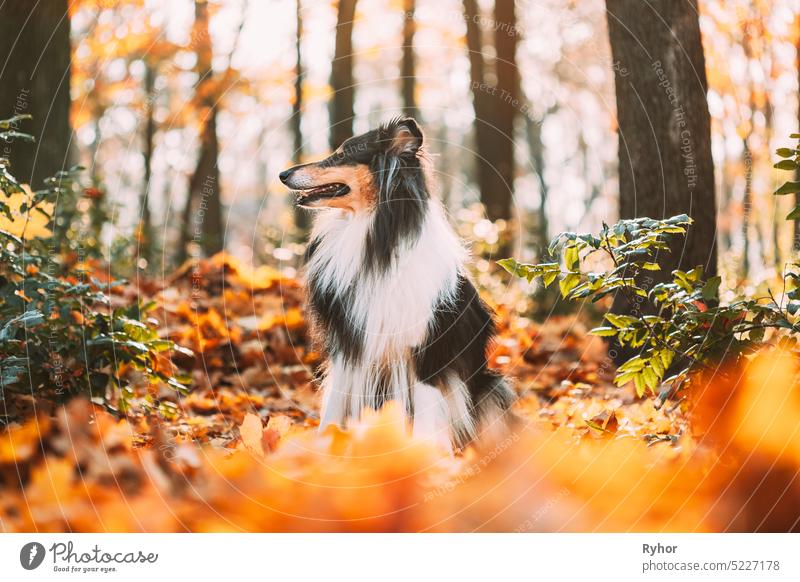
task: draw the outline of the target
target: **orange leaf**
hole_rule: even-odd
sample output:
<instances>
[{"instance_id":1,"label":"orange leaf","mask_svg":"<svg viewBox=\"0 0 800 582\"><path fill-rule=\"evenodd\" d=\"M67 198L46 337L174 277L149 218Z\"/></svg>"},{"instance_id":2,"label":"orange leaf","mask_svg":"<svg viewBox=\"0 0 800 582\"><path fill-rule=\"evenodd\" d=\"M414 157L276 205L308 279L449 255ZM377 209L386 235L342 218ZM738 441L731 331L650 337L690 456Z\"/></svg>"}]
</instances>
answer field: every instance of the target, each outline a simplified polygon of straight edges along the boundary
<instances>
[{"instance_id":1,"label":"orange leaf","mask_svg":"<svg viewBox=\"0 0 800 582\"><path fill-rule=\"evenodd\" d=\"M239 429L244 448L252 454L260 457L264 456L265 452L262 441L264 430L260 418L256 415L252 413L247 413Z\"/></svg>"}]
</instances>

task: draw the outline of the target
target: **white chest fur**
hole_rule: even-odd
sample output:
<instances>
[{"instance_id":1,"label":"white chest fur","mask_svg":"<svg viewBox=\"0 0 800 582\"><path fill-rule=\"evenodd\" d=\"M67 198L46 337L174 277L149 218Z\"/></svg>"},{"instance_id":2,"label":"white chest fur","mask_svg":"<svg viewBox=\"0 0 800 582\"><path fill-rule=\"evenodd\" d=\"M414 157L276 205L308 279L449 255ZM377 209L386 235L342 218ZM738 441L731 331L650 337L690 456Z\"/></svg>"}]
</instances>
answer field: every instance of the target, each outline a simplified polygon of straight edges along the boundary
<instances>
[{"instance_id":1,"label":"white chest fur","mask_svg":"<svg viewBox=\"0 0 800 582\"><path fill-rule=\"evenodd\" d=\"M353 215L332 211L321 213L315 224L313 237L320 241L307 267L308 277L313 277L317 285L335 293L351 293L348 323L363 342L363 355L357 365L335 357L329 362L323 386L322 426L332 423L344 424L348 418L358 418L364 407L375 407L380 388L379 368L389 375L388 397L410 411L416 381L410 351L425 340L437 303L452 301L464 256L464 251L438 203L430 200L419 238L401 245L392 267L384 273L368 273L364 268L364 245L372 220L371 214L361 213Z\"/></svg>"}]
</instances>

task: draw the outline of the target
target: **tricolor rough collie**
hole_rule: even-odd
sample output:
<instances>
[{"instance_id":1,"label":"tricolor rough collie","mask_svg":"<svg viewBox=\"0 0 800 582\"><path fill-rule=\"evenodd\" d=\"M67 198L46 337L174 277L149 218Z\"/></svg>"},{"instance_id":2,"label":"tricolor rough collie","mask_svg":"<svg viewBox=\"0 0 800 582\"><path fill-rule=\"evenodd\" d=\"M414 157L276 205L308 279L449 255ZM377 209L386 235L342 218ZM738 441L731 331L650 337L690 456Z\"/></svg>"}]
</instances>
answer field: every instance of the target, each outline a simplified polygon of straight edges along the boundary
<instances>
[{"instance_id":1,"label":"tricolor rough collie","mask_svg":"<svg viewBox=\"0 0 800 582\"><path fill-rule=\"evenodd\" d=\"M320 162L295 166L279 174L283 183L297 192L297 203L304 208L325 210L317 213L306 255L307 282L312 326L329 359L324 369L321 427L334 423L344 427L349 419L357 419L364 408L379 409L385 402L396 401L406 412L416 436L432 439L443 445L460 448L487 432L497 434L505 430L514 396L505 379L487 367L486 350L494 332L493 318L464 271L465 253L439 202L430 197L424 170L423 135L417 123L411 118L397 118L367 133L347 140L338 150Z\"/></svg>"}]
</instances>

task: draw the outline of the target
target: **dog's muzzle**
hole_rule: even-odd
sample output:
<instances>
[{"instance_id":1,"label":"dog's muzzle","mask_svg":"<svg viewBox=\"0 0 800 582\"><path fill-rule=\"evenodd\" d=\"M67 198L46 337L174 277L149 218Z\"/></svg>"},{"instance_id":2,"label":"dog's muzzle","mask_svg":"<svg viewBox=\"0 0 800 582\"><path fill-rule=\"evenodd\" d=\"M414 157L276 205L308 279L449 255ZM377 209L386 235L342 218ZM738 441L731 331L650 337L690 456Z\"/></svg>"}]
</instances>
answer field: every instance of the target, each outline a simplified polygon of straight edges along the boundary
<instances>
[{"instance_id":1,"label":"dog's muzzle","mask_svg":"<svg viewBox=\"0 0 800 582\"><path fill-rule=\"evenodd\" d=\"M350 192L350 187L341 183L332 183L319 185L315 185L310 178L304 171L304 166L295 166L284 171L279 174L280 180L288 187L296 191L296 204L302 206L310 206L321 200L343 196Z\"/></svg>"}]
</instances>

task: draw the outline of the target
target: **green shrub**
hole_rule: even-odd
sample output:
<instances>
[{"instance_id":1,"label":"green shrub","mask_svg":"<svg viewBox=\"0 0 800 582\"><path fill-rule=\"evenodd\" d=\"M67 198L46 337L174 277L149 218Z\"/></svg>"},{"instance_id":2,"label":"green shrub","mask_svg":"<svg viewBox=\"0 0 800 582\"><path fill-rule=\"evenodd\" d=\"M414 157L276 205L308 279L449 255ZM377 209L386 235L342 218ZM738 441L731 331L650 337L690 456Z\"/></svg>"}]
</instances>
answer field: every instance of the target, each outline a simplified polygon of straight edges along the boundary
<instances>
[{"instance_id":1,"label":"green shrub","mask_svg":"<svg viewBox=\"0 0 800 582\"><path fill-rule=\"evenodd\" d=\"M121 281L101 282L88 273L87 261L93 254L83 250L80 232L74 225L84 211L75 208L80 196L78 167L47 180L44 189L32 192L13 177L8 159L0 158L0 285L0 399L10 391L26 392L61 400L83 392L114 411L127 408L132 391L124 375L130 371L139 371L151 381L158 381L184 392L186 379L178 377L159 358L159 353L183 349L160 337L145 316L153 304L112 308L109 295L113 287L123 285ZM0 141L32 138L11 129L22 117L0 122Z\"/></svg>"},{"instance_id":2,"label":"green shrub","mask_svg":"<svg viewBox=\"0 0 800 582\"><path fill-rule=\"evenodd\" d=\"M656 258L656 251L669 252L671 237L684 235L692 222L688 216L682 215L663 220L644 218L623 220L612 226L604 225L599 234L561 233L553 239L548 252L556 257L551 263L522 264L512 259L499 260L500 265L512 274L529 280L540 279L546 288L557 281L562 297L570 301L597 300L614 293L621 293L633 308L630 314L605 314L605 324L590 331L595 335L616 339L619 344L635 349L635 354L617 368L615 381L619 386L632 381L638 394L655 393L658 386L665 382L676 389L700 370L708 369L724 373L719 363L738 363L741 358L767 344L795 347L800 326L800 263L789 263L783 276L782 291L777 298L770 289L764 297L742 298L722 305L717 298L721 277L705 277L701 266L688 271L673 270L667 281L648 285L648 272L661 270ZM775 168L796 171L800 166L800 148L780 148L777 154L783 158ZM586 269L588 256L597 253L607 255L611 265L607 271L593 272ZM776 191L777 196L800 192L800 182L787 182ZM800 217L799 205L786 218L793 219Z\"/></svg>"}]
</instances>

